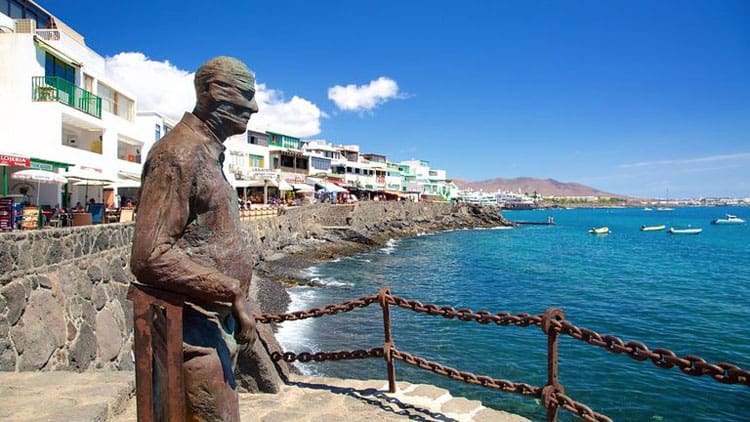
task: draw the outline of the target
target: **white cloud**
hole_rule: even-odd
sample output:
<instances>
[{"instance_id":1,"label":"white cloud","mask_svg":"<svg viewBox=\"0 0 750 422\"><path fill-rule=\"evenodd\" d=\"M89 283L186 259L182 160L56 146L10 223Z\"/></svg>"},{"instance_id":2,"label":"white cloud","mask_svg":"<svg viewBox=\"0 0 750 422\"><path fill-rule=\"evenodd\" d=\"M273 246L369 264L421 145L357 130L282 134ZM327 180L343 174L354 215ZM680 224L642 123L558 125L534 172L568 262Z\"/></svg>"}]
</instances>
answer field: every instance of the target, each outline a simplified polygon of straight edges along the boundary
<instances>
[{"instance_id":1,"label":"white cloud","mask_svg":"<svg viewBox=\"0 0 750 422\"><path fill-rule=\"evenodd\" d=\"M138 111L158 111L178 121L185 111L191 111L195 103L195 94L193 86L193 73L179 69L167 61L160 62L148 59L144 54L137 52L124 52L105 59L107 77L121 86L130 93L136 96Z\"/></svg>"},{"instance_id":2,"label":"white cloud","mask_svg":"<svg viewBox=\"0 0 750 422\"><path fill-rule=\"evenodd\" d=\"M404 98L399 92L398 84L393 80L387 77L382 76L377 79L370 81L369 84L359 86L352 84L344 86L338 85L332 87L328 89L328 98L333 101L339 109L349 111L368 111L386 102L391 99Z\"/></svg>"},{"instance_id":3,"label":"white cloud","mask_svg":"<svg viewBox=\"0 0 750 422\"><path fill-rule=\"evenodd\" d=\"M138 110L160 112L178 121L184 112L193 110L195 102L195 94L193 84L194 73L179 69L167 61L160 62L150 59L140 52L124 52L105 59L106 65L107 77L121 86L136 97ZM296 95L286 102L281 91L268 88L259 82L256 87L256 99L260 111L251 117L249 128L262 131L268 130L299 137L313 136L321 133L320 120L327 117L315 104Z\"/></svg>"},{"instance_id":4,"label":"white cloud","mask_svg":"<svg viewBox=\"0 0 750 422\"><path fill-rule=\"evenodd\" d=\"M749 159L750 157L750 153L743 152L741 153L718 155L709 156L694 158L674 160L662 160L646 162L639 162L619 165L620 168L627 168L640 167L664 165L672 165L691 164L709 162Z\"/></svg>"},{"instance_id":5,"label":"white cloud","mask_svg":"<svg viewBox=\"0 0 750 422\"><path fill-rule=\"evenodd\" d=\"M256 98L260 111L250 119L250 128L263 131L268 130L299 137L306 137L316 135L321 132L320 123L321 119L327 117L315 104L306 99L294 95L289 101L284 101L283 92L273 89L269 89L263 84L257 84Z\"/></svg>"}]
</instances>

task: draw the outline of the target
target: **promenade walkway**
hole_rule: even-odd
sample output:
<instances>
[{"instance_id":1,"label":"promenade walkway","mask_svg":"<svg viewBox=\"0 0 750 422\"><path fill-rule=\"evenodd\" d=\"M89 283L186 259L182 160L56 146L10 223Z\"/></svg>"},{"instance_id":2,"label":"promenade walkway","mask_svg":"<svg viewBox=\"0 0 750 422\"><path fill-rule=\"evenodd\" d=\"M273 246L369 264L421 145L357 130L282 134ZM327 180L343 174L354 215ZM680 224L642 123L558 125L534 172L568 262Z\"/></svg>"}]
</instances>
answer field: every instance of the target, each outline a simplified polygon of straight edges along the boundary
<instances>
[{"instance_id":1,"label":"promenade walkway","mask_svg":"<svg viewBox=\"0 0 750 422\"><path fill-rule=\"evenodd\" d=\"M519 416L486 408L479 402L451 396L448 391L430 385L399 383L398 393L386 394L387 382L351 380L315 377L296 377L278 394L240 394L241 418L243 422L322 421L368 422L405 420L449 422L453 421L520 422L529 420ZM131 422L136 420L136 409L134 397L134 376L132 372L99 372L80 373L59 372L0 373L0 397L4 398L0 410L0 420L22 422L61 421L96 421Z\"/></svg>"}]
</instances>

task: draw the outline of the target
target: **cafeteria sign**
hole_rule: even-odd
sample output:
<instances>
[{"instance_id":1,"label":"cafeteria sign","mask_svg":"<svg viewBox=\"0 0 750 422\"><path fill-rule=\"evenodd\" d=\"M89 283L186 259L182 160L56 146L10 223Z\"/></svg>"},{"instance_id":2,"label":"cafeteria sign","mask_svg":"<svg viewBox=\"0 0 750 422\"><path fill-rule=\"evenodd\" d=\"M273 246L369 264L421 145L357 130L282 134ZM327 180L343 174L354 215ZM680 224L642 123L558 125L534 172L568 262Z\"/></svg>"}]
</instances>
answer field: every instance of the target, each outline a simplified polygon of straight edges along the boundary
<instances>
[{"instance_id":1,"label":"cafeteria sign","mask_svg":"<svg viewBox=\"0 0 750 422\"><path fill-rule=\"evenodd\" d=\"M54 166L50 164L37 162L33 160L30 164L30 168L48 171L54 171Z\"/></svg>"},{"instance_id":2,"label":"cafeteria sign","mask_svg":"<svg viewBox=\"0 0 750 422\"><path fill-rule=\"evenodd\" d=\"M11 166L30 167L31 163L30 162L30 158L26 157L7 154L0 154L0 166Z\"/></svg>"}]
</instances>

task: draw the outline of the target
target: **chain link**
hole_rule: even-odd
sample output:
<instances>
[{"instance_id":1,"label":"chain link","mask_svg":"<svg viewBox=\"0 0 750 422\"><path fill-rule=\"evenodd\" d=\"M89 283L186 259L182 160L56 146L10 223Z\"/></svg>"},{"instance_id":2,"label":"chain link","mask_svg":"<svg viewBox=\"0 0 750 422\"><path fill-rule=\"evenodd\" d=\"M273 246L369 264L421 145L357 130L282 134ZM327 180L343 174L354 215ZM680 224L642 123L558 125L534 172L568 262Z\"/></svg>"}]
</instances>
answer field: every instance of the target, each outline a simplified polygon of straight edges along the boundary
<instances>
[{"instance_id":1,"label":"chain link","mask_svg":"<svg viewBox=\"0 0 750 422\"><path fill-rule=\"evenodd\" d=\"M378 301L378 295L371 295L358 298L354 300L337 304L328 305L322 308L316 308L306 311L298 311L289 313L277 314L263 314L255 317L256 321L262 323L280 323L286 321L302 320L308 318L315 318L327 315L334 315L341 312L348 312L358 308L364 308Z\"/></svg>"},{"instance_id":2,"label":"chain link","mask_svg":"<svg viewBox=\"0 0 750 422\"><path fill-rule=\"evenodd\" d=\"M586 405L576 401L561 392L554 392L551 396L550 401L565 409L570 412L580 416L584 421L597 422L614 422L611 418L596 412Z\"/></svg>"},{"instance_id":3,"label":"chain link","mask_svg":"<svg viewBox=\"0 0 750 422\"><path fill-rule=\"evenodd\" d=\"M275 351L271 353L272 360L277 361L282 360L289 363L297 361L305 363L312 361L318 362L374 358L384 358L384 348L373 348L368 350L360 349L349 351L320 352L314 353L304 352L297 354L290 352L283 352Z\"/></svg>"},{"instance_id":4,"label":"chain link","mask_svg":"<svg viewBox=\"0 0 750 422\"><path fill-rule=\"evenodd\" d=\"M665 368L671 368L677 366L683 373L694 376L708 375L719 382L729 384L742 384L750 386L750 372L732 364L723 362L715 363L710 363L698 356L690 355L679 357L671 350L662 348L651 350L643 343L635 341L626 342L615 336L607 335L603 336L592 330L578 327L567 321L552 321L553 329L589 344L595 345L617 354L625 353L634 360L641 361L649 360L658 367Z\"/></svg>"},{"instance_id":5,"label":"chain link","mask_svg":"<svg viewBox=\"0 0 750 422\"><path fill-rule=\"evenodd\" d=\"M388 299L388 303L399 307L417 312L435 316L441 316L447 319L458 319L464 321L474 321L483 324L493 323L502 326L513 325L524 327L532 325L537 326L541 326L543 318L539 315L532 315L525 313L514 315L504 312L493 314L487 311L483 311L475 312L467 308L456 309L452 307L446 306L440 307L433 304L423 304L418 301L405 299L397 296L389 295Z\"/></svg>"},{"instance_id":6,"label":"chain link","mask_svg":"<svg viewBox=\"0 0 750 422\"><path fill-rule=\"evenodd\" d=\"M401 360L407 363L432 372L436 374L446 376L453 379L475 385L480 385L484 387L502 390L506 392L535 397L540 397L541 393L541 388L522 383L514 383L510 381L499 379L495 379L485 376L479 376L469 372L465 372L427 360L394 348L391 351L393 358Z\"/></svg>"}]
</instances>

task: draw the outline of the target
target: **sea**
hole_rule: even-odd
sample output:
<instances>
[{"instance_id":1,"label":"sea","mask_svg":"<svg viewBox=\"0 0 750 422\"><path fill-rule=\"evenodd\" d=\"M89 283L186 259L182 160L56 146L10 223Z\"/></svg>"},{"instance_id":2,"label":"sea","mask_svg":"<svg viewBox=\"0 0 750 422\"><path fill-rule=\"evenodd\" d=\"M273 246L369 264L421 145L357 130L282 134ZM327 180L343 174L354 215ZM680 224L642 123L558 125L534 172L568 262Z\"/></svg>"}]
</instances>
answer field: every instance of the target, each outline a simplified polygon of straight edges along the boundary
<instances>
[{"instance_id":1,"label":"sea","mask_svg":"<svg viewBox=\"0 0 750 422\"><path fill-rule=\"evenodd\" d=\"M500 312L539 314L552 307L561 308L572 324L629 341L643 342L649 349L666 348L680 356L697 355L712 363L728 362L750 370L750 224L719 226L709 222L730 213L750 221L750 207L693 207L662 211L628 208L504 211L505 218L515 221L545 221L551 215L556 225L446 231L390 241L382 248L307 268L309 279L319 281L320 287L297 287L290 289L292 310L304 310L376 294L381 286L388 286L394 295L428 304ZM677 368L661 369L649 361L641 362L562 335L559 341L559 378L568 396L617 421L750 421L750 386L721 384L707 376L695 377L684 374ZM418 314L392 307L393 338L398 349L463 371L538 386L546 384L546 337L538 327L484 325ZM344 314L284 323L278 329L278 338L285 351L309 352L366 349L384 346L382 311L377 304ZM481 401L485 406L519 414L535 421L545 420L545 412L538 400L457 382L397 361L396 380L432 384L448 389L452 395ZM352 361L299 364L306 374L344 378L387 379L385 364L380 358ZM671 235L667 231L641 232L641 225L702 228L700 235ZM608 235L590 235L588 229L604 226L611 228ZM560 410L560 420L577 420L565 410Z\"/></svg>"}]
</instances>

